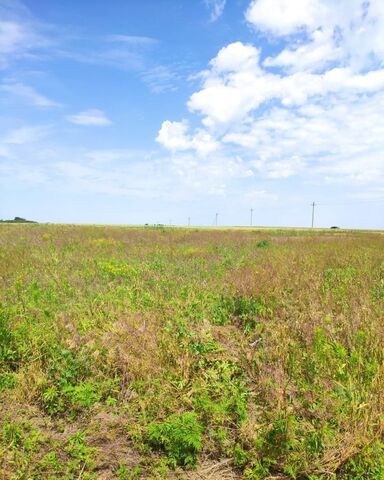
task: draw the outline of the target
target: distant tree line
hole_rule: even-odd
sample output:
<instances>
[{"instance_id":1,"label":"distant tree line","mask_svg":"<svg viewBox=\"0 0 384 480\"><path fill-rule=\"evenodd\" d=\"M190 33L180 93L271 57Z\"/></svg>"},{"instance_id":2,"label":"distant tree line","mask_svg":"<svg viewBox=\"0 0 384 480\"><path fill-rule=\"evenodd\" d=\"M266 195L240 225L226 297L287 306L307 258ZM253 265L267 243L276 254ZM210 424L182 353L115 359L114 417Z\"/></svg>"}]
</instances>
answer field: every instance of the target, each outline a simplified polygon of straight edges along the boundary
<instances>
[{"instance_id":1,"label":"distant tree line","mask_svg":"<svg viewBox=\"0 0 384 480\"><path fill-rule=\"evenodd\" d=\"M9 219L10 220L0 220L1 223L37 223L37 222L25 219L21 217L16 216L13 220Z\"/></svg>"}]
</instances>

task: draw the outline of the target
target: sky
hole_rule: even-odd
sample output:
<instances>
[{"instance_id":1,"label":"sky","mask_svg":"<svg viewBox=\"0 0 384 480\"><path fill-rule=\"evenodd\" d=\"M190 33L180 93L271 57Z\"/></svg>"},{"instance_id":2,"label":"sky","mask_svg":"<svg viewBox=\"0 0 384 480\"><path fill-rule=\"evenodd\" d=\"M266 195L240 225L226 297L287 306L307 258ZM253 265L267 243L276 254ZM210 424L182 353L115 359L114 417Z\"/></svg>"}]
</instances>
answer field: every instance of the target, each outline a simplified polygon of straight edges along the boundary
<instances>
[{"instance_id":1,"label":"sky","mask_svg":"<svg viewBox=\"0 0 384 480\"><path fill-rule=\"evenodd\" d=\"M214 225L217 212L219 225L249 225L252 208L254 225L277 226L307 226L311 225L312 202L316 202L314 226L384 229L384 0L140 0L81 0L0 0L0 218L22 217L43 222L131 224Z\"/></svg>"}]
</instances>

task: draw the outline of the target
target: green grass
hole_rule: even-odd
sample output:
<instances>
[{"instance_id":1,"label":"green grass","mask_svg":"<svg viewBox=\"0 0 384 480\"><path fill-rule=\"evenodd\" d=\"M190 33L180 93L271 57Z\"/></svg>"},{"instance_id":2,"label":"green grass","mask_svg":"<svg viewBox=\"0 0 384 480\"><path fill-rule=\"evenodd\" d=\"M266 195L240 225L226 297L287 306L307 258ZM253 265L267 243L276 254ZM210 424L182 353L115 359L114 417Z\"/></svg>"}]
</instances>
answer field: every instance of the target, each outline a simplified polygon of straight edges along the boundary
<instances>
[{"instance_id":1,"label":"green grass","mask_svg":"<svg viewBox=\"0 0 384 480\"><path fill-rule=\"evenodd\" d=\"M4 480L209 478L327 480L379 480L384 478L384 349L384 236L378 232L265 229L127 228L123 227L1 224L0 233L0 476Z\"/></svg>"}]
</instances>

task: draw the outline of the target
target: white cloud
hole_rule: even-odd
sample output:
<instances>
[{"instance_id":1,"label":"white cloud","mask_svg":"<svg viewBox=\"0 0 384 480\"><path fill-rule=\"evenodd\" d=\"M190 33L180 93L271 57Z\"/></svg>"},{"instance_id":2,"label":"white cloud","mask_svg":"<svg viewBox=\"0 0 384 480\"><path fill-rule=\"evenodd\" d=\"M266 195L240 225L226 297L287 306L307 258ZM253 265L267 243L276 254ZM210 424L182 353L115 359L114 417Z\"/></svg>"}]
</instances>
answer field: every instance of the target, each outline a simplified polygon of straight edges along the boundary
<instances>
[{"instance_id":1,"label":"white cloud","mask_svg":"<svg viewBox=\"0 0 384 480\"><path fill-rule=\"evenodd\" d=\"M204 157L203 161L190 152L179 153L175 152L171 159L172 172L177 175L179 185L187 192L191 193L195 192L200 195L213 195L224 196L232 182L237 179L248 179L253 176L253 172L240 156L228 156L224 154L220 154Z\"/></svg>"},{"instance_id":2,"label":"white cloud","mask_svg":"<svg viewBox=\"0 0 384 480\"><path fill-rule=\"evenodd\" d=\"M5 145L0 145L0 157L4 157L5 158L9 156L9 152Z\"/></svg>"},{"instance_id":3,"label":"white cloud","mask_svg":"<svg viewBox=\"0 0 384 480\"><path fill-rule=\"evenodd\" d=\"M384 201L384 188L379 188L377 189L368 191L364 191L356 193L351 196L352 199L366 201L367 203L372 202L379 202Z\"/></svg>"},{"instance_id":4,"label":"white cloud","mask_svg":"<svg viewBox=\"0 0 384 480\"><path fill-rule=\"evenodd\" d=\"M319 0L253 0L246 13L246 19L258 28L276 35L288 35L296 32L302 28L316 28L331 13L328 9L326 2Z\"/></svg>"},{"instance_id":5,"label":"white cloud","mask_svg":"<svg viewBox=\"0 0 384 480\"><path fill-rule=\"evenodd\" d=\"M67 120L72 123L79 125L88 126L108 126L112 123L105 114L104 112L98 109L89 109L78 113L67 116Z\"/></svg>"},{"instance_id":6,"label":"white cloud","mask_svg":"<svg viewBox=\"0 0 384 480\"><path fill-rule=\"evenodd\" d=\"M237 42L222 49L217 56L210 63L211 69L203 73L203 88L191 96L188 102L188 106L191 111L200 113L204 116L203 123L208 127L213 129L222 125L226 126L243 119L251 112L267 101L276 100L280 101L285 105L298 105L303 104L313 97L348 91L352 93L369 93L382 89L384 85L384 70L376 70L365 73L354 73L350 67L337 67L320 74L303 71L295 72L289 75L283 75L269 72L261 69L257 63L259 58L259 51L255 48ZM233 55L238 52L244 55Z\"/></svg>"},{"instance_id":7,"label":"white cloud","mask_svg":"<svg viewBox=\"0 0 384 480\"><path fill-rule=\"evenodd\" d=\"M210 11L210 20L211 22L215 22L219 18L221 17L224 11L226 3L226 0L205 0L205 3L207 7Z\"/></svg>"},{"instance_id":8,"label":"white cloud","mask_svg":"<svg viewBox=\"0 0 384 480\"><path fill-rule=\"evenodd\" d=\"M312 34L310 43L300 44L294 48L287 48L282 51L275 57L268 57L264 62L264 66L269 67L283 67L292 72L296 72L306 70L315 70L322 69L328 64L333 63L342 59L344 54L342 48L334 43L329 33L322 30L317 30Z\"/></svg>"},{"instance_id":9,"label":"white cloud","mask_svg":"<svg viewBox=\"0 0 384 480\"><path fill-rule=\"evenodd\" d=\"M163 65L159 65L149 68L142 73L141 77L148 86L151 92L156 93L160 93L172 91L176 90L176 83L180 78L179 74L172 70L168 67Z\"/></svg>"},{"instance_id":10,"label":"white cloud","mask_svg":"<svg viewBox=\"0 0 384 480\"><path fill-rule=\"evenodd\" d=\"M193 136L187 134L188 129L188 125L187 121L177 122L164 121L156 139L158 142L166 148L174 152L178 151L195 150L198 154L203 156L213 152L218 148L218 144L209 133L201 129L197 130Z\"/></svg>"},{"instance_id":11,"label":"white cloud","mask_svg":"<svg viewBox=\"0 0 384 480\"><path fill-rule=\"evenodd\" d=\"M244 197L248 204L257 204L261 202L262 201L277 201L279 196L275 194L267 191L268 190L261 189L263 190L252 190L245 193Z\"/></svg>"},{"instance_id":12,"label":"white cloud","mask_svg":"<svg viewBox=\"0 0 384 480\"><path fill-rule=\"evenodd\" d=\"M2 90L23 98L30 104L39 107L55 107L60 106L60 104L52 100L37 92L36 90L29 86L21 83L5 83L0 86L0 90Z\"/></svg>"},{"instance_id":13,"label":"white cloud","mask_svg":"<svg viewBox=\"0 0 384 480\"><path fill-rule=\"evenodd\" d=\"M187 122L163 121L157 140L175 156L185 152L176 162L179 166L182 158L191 169L204 171L213 178L220 162L224 170L239 154L242 159L242 169L234 169L221 184L230 178L241 178L243 171L248 171L257 178L274 181L300 176L304 182L341 182L349 185L374 184L384 181L384 48L384 1L345 0L257 0L252 2L245 17L257 29L268 34L265 40L279 38L281 49L273 56L263 58L263 51L252 44L237 42L224 46L209 63L208 69L200 73L201 88L192 94L187 103L189 111L200 116L202 125L192 130ZM184 160L195 148L196 131L201 137L206 136L215 148L203 159ZM179 175L188 175L182 168Z\"/></svg>"},{"instance_id":14,"label":"white cloud","mask_svg":"<svg viewBox=\"0 0 384 480\"><path fill-rule=\"evenodd\" d=\"M1 179L6 180L10 179L14 182L16 180L20 181L24 184L32 184L30 185L43 184L51 179L49 177L46 173L40 166L34 166L29 163L19 164L10 164L0 163L0 169Z\"/></svg>"},{"instance_id":15,"label":"white cloud","mask_svg":"<svg viewBox=\"0 0 384 480\"><path fill-rule=\"evenodd\" d=\"M292 109L281 107L275 107L247 124L238 127L223 137L223 142L240 147L245 151L250 165L266 178L284 178L294 175L303 175L308 178L325 178L329 181L334 180L351 183L380 182L384 180L384 123L381 112L384 107L384 93L381 92L369 97L350 98L346 105L342 99L335 98L327 105L310 104Z\"/></svg>"},{"instance_id":16,"label":"white cloud","mask_svg":"<svg viewBox=\"0 0 384 480\"><path fill-rule=\"evenodd\" d=\"M142 199L150 199L155 198L173 202L190 201L190 198L221 197L226 193L227 182L235 178L246 178L250 176L250 172L242 160L238 158L227 159L224 157L201 165L193 154L181 153L172 158L155 156L150 152L141 152L140 156L130 151L107 150L91 151L82 151L75 149L54 148L43 152L35 148L31 150L21 145L10 145L12 151L8 152L8 162L0 162L3 181L12 178L24 181L27 171L30 182L34 177L38 184L43 176L55 190L104 194L115 196L131 196ZM71 157L70 161L62 160Z\"/></svg>"},{"instance_id":17,"label":"white cloud","mask_svg":"<svg viewBox=\"0 0 384 480\"><path fill-rule=\"evenodd\" d=\"M21 3L16 0L12 1L0 1L0 68L6 68L17 59L22 58L36 58L40 48L45 47L51 43L43 33L44 27L35 21L27 8Z\"/></svg>"},{"instance_id":18,"label":"white cloud","mask_svg":"<svg viewBox=\"0 0 384 480\"><path fill-rule=\"evenodd\" d=\"M254 0L246 13L246 18L256 29L278 37L292 35L295 40L276 57L268 59L266 65L287 67L293 69L322 67L327 63L337 60L347 62L354 67L361 68L370 64L375 60L380 62L384 61L384 2L377 0L365 1L361 0L310 0Z\"/></svg>"},{"instance_id":19,"label":"white cloud","mask_svg":"<svg viewBox=\"0 0 384 480\"><path fill-rule=\"evenodd\" d=\"M21 47L27 36L25 31L22 26L14 22L6 21L0 21L0 54L4 55L9 54Z\"/></svg>"},{"instance_id":20,"label":"white cloud","mask_svg":"<svg viewBox=\"0 0 384 480\"><path fill-rule=\"evenodd\" d=\"M173 150L186 150L190 148L190 140L187 136L188 125L186 121L181 122L177 122L165 121L162 125L157 137L156 140L168 149L172 151Z\"/></svg>"},{"instance_id":21,"label":"white cloud","mask_svg":"<svg viewBox=\"0 0 384 480\"><path fill-rule=\"evenodd\" d=\"M218 54L210 63L210 69L202 73L203 83L203 88L192 95L188 102L188 106L191 111L199 112L205 116L203 123L210 128L218 124L224 124L236 121L244 117L248 111L254 108L264 101L265 97L270 96L271 82L267 75L262 75L259 65L259 50L251 45L245 45L240 42L235 42L221 49Z\"/></svg>"},{"instance_id":22,"label":"white cloud","mask_svg":"<svg viewBox=\"0 0 384 480\"><path fill-rule=\"evenodd\" d=\"M148 86L151 92L160 93L176 90L178 82L182 77L182 70L187 68L180 64L164 65L153 60L153 50L161 44L156 38L143 35L112 34L100 36L92 36L66 31L56 26L42 23L36 19L26 6L17 0L8 1L0 0L0 69L8 69L21 59L30 61L53 59L64 59L91 65L99 65L137 73ZM44 100L41 96L39 101L35 95L35 102L41 101L39 106L53 106L53 101L46 99L46 105L42 104ZM32 92L25 92L25 98L29 94L29 99L33 103Z\"/></svg>"},{"instance_id":23,"label":"white cloud","mask_svg":"<svg viewBox=\"0 0 384 480\"><path fill-rule=\"evenodd\" d=\"M259 60L260 50L251 45L246 45L239 41L237 41L221 49L215 58L210 61L211 69L217 73L217 74L229 72L235 72L240 71L258 73L260 72L259 65ZM206 75L209 75L208 71Z\"/></svg>"},{"instance_id":24,"label":"white cloud","mask_svg":"<svg viewBox=\"0 0 384 480\"><path fill-rule=\"evenodd\" d=\"M85 158L90 161L91 165L96 165L109 164L115 162L124 162L142 160L147 160L152 156L147 151L143 150L117 149L102 149L100 150L93 150L89 151L85 154Z\"/></svg>"},{"instance_id":25,"label":"white cloud","mask_svg":"<svg viewBox=\"0 0 384 480\"><path fill-rule=\"evenodd\" d=\"M125 44L136 46L152 46L157 44L159 42L155 38L144 36L126 35L116 34L107 36L107 40L113 42L119 42Z\"/></svg>"},{"instance_id":26,"label":"white cloud","mask_svg":"<svg viewBox=\"0 0 384 480\"><path fill-rule=\"evenodd\" d=\"M23 145L23 144L36 142L40 140L47 135L48 131L49 130L47 126L24 126L11 130L5 134L1 140L4 144Z\"/></svg>"}]
</instances>

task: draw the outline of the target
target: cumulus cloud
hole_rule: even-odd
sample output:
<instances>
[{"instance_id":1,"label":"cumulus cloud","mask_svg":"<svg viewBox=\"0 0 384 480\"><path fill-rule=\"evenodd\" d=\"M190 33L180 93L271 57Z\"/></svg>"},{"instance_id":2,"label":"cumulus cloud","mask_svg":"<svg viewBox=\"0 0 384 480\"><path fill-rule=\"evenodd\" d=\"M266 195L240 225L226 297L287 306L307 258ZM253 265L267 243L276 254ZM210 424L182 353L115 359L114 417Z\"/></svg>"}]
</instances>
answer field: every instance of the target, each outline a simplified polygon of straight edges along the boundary
<instances>
[{"instance_id":1,"label":"cumulus cloud","mask_svg":"<svg viewBox=\"0 0 384 480\"><path fill-rule=\"evenodd\" d=\"M329 33L322 30L317 30L311 36L311 41L307 43L301 44L293 48L287 48L280 52L277 56L265 58L264 67L281 67L291 72L322 70L325 66L342 60L344 53L342 48L334 42Z\"/></svg>"},{"instance_id":2,"label":"cumulus cloud","mask_svg":"<svg viewBox=\"0 0 384 480\"><path fill-rule=\"evenodd\" d=\"M246 19L260 30L270 32L275 35L282 36L294 33L301 29L306 28L311 29L316 28L323 22L327 20L327 16L331 13L328 8L327 2L320 0L254 0L250 5L246 13Z\"/></svg>"},{"instance_id":3,"label":"cumulus cloud","mask_svg":"<svg viewBox=\"0 0 384 480\"><path fill-rule=\"evenodd\" d=\"M266 65L282 66L293 69L308 68L318 68L329 62L338 61L348 62L354 66L361 67L376 61L382 62L384 54L384 3L380 0L340 0L336 2L332 0L253 0L246 13L246 20L258 30L278 37L293 36L298 37L275 58L268 58Z\"/></svg>"},{"instance_id":4,"label":"cumulus cloud","mask_svg":"<svg viewBox=\"0 0 384 480\"><path fill-rule=\"evenodd\" d=\"M166 148L174 152L178 151L195 150L200 155L206 155L214 151L218 148L218 144L209 133L201 129L197 130L194 135L187 134L188 128L188 123L185 121L177 122L165 121L162 125L157 137L156 140Z\"/></svg>"},{"instance_id":5,"label":"cumulus cloud","mask_svg":"<svg viewBox=\"0 0 384 480\"><path fill-rule=\"evenodd\" d=\"M71 115L67 116L67 120L72 123L79 125L86 126L108 126L112 123L109 119L104 112L98 109L87 109L89 110L82 111L76 114Z\"/></svg>"},{"instance_id":6,"label":"cumulus cloud","mask_svg":"<svg viewBox=\"0 0 384 480\"><path fill-rule=\"evenodd\" d=\"M242 120L249 113L268 101L277 100L286 105L300 105L305 103L311 98L317 96L325 96L329 94L348 91L352 93L369 93L382 89L384 85L384 70L376 70L365 73L356 73L349 67L335 67L321 74L304 71L296 72L288 75L284 75L261 70L258 64L259 52L256 48L236 42L222 49L217 56L210 63L211 69L203 74L203 88L192 95L188 102L189 110L203 114L203 122L207 127L212 128ZM226 58L236 58L231 62L224 62Z\"/></svg>"},{"instance_id":7,"label":"cumulus cloud","mask_svg":"<svg viewBox=\"0 0 384 480\"><path fill-rule=\"evenodd\" d=\"M384 105L384 3L379 0L364 1L360 0L253 0L244 15L252 28L265 35L264 41L279 41L280 49L272 56L266 56L260 46L250 43L235 42L223 47L209 63L208 68L199 74L202 86L190 96L187 102L188 111L200 117L201 126L190 129L188 122L163 121L157 140L175 156L196 150L196 131L200 137L209 139L209 145L214 145L203 165L194 167L207 169L207 165L227 161L241 155L244 170L260 177L274 181L296 176L313 181L346 182L350 185L379 182L384 180L384 119L382 113ZM238 170L233 172L233 177L241 175Z\"/></svg>"}]
</instances>

